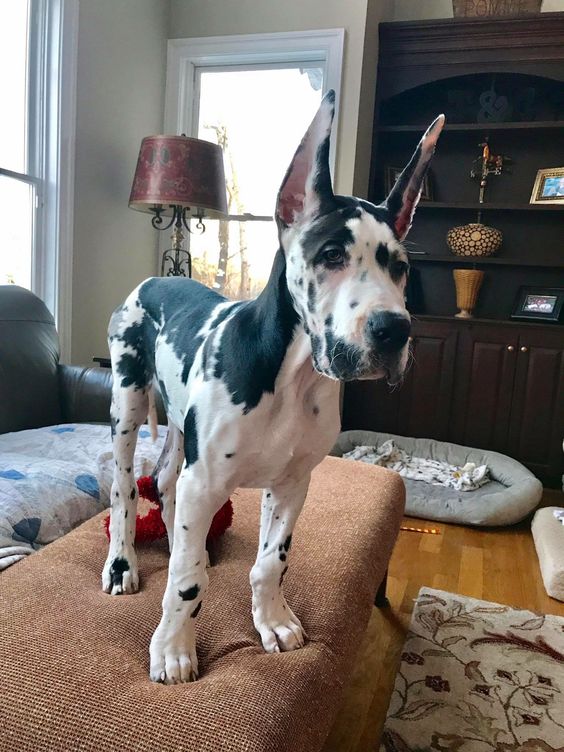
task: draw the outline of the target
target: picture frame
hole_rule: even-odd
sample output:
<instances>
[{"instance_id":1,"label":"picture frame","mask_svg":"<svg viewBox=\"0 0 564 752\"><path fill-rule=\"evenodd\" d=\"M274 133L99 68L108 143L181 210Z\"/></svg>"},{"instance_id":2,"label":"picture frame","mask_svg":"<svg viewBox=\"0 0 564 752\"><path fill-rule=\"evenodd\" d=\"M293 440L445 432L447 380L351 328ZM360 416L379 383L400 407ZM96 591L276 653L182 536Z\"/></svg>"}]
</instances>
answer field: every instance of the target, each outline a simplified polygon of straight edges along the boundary
<instances>
[{"instance_id":1,"label":"picture frame","mask_svg":"<svg viewBox=\"0 0 564 752\"><path fill-rule=\"evenodd\" d=\"M531 204L564 204L564 167L557 167L538 170L535 180L530 200Z\"/></svg>"},{"instance_id":2,"label":"picture frame","mask_svg":"<svg viewBox=\"0 0 564 752\"><path fill-rule=\"evenodd\" d=\"M511 317L513 319L526 320L530 321L535 320L546 322L559 323L562 318L562 314L564 310L564 288L538 287L534 287L522 286L519 290Z\"/></svg>"},{"instance_id":3,"label":"picture frame","mask_svg":"<svg viewBox=\"0 0 564 752\"><path fill-rule=\"evenodd\" d=\"M390 166L384 168L384 187L386 195L390 195L389 194L398 178L403 170L404 169ZM422 182L422 190L420 200L423 201L432 201L433 197L431 185L430 174L428 170Z\"/></svg>"}]
</instances>

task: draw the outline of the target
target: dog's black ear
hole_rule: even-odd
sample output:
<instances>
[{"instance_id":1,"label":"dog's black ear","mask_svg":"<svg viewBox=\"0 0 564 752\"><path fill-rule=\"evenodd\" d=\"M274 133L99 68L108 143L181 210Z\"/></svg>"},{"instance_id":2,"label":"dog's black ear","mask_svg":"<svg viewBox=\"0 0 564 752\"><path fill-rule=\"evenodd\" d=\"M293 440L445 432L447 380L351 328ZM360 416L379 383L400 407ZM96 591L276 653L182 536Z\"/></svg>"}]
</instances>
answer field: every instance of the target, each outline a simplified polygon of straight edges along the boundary
<instances>
[{"instance_id":1,"label":"dog's black ear","mask_svg":"<svg viewBox=\"0 0 564 752\"><path fill-rule=\"evenodd\" d=\"M333 195L329 165L329 156L330 136L335 107L335 93L331 89L323 99L315 116L301 142L287 171L278 194L275 216L278 223L282 228L304 221L308 221L320 214L332 203Z\"/></svg>"},{"instance_id":2,"label":"dog's black ear","mask_svg":"<svg viewBox=\"0 0 564 752\"><path fill-rule=\"evenodd\" d=\"M390 193L384 203L390 212L392 225L396 236L400 241L404 239L410 229L415 211L420 197L423 180L433 155L438 138L445 122L445 116L441 115L428 127L410 161L398 178Z\"/></svg>"}]
</instances>

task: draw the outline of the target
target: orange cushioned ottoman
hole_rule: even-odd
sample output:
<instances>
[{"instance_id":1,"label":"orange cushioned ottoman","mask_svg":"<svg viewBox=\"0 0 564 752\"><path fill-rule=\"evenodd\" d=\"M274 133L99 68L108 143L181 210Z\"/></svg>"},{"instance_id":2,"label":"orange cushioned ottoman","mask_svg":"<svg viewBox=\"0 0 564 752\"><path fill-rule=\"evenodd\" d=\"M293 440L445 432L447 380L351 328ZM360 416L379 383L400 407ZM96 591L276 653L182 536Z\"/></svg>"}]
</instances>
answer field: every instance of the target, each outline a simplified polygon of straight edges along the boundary
<instances>
[{"instance_id":1,"label":"orange cushioned ottoman","mask_svg":"<svg viewBox=\"0 0 564 752\"><path fill-rule=\"evenodd\" d=\"M166 540L138 549L142 590L136 595L112 597L101 592L100 577L108 545L102 525L104 513L0 574L0 751L9 752L107 751L166 752L176 750L278 752L313 752L321 748L329 730L397 536L404 506L404 484L396 473L341 459L328 458L314 471L308 497L296 527L285 593L309 636L305 648L291 653L268 655L263 652L251 618L251 595L248 577L258 542L260 495L256 490L239 490L234 496L234 524L216 548L217 563L210 571L210 583L197 624L200 678L196 683L172 686L150 683L148 676L148 649L151 636L158 623L167 574L168 558Z\"/></svg>"}]
</instances>

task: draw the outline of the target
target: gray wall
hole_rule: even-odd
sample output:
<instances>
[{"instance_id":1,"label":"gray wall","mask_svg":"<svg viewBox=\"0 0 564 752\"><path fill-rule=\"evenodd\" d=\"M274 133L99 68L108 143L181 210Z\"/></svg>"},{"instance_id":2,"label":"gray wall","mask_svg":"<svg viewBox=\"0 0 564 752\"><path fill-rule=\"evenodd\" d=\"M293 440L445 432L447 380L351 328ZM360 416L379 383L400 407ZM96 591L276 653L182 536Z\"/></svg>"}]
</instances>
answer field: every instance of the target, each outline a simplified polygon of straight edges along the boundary
<instances>
[{"instance_id":1,"label":"gray wall","mask_svg":"<svg viewBox=\"0 0 564 752\"><path fill-rule=\"evenodd\" d=\"M127 205L141 137L162 131L169 6L169 0L80 0L78 52L72 321L72 363L89 363L93 355L107 354L106 333L110 313L137 284L157 270L156 233L151 227L148 216L128 209Z\"/></svg>"}]
</instances>

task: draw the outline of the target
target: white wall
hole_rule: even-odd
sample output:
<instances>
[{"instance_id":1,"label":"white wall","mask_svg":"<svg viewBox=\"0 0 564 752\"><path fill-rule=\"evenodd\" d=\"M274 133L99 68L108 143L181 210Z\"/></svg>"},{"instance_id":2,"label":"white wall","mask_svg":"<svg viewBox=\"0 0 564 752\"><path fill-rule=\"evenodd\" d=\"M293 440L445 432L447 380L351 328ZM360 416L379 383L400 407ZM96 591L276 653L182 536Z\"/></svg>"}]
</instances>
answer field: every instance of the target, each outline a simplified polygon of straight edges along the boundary
<instances>
[{"instance_id":1,"label":"white wall","mask_svg":"<svg viewBox=\"0 0 564 752\"><path fill-rule=\"evenodd\" d=\"M128 199L141 138L162 130L169 5L168 0L81 0L79 24L75 184L72 322L72 363L91 363L92 356L107 354L106 333L110 313L139 282L157 270L156 237L148 216L128 209Z\"/></svg>"},{"instance_id":2,"label":"white wall","mask_svg":"<svg viewBox=\"0 0 564 752\"><path fill-rule=\"evenodd\" d=\"M346 32L340 110L339 134L335 180L337 191L349 194L353 190L361 82L366 20L368 0L243 0L171 0L169 36L173 38L242 34L282 31L292 31L329 28L345 28ZM378 0L378 5L387 4L387 0Z\"/></svg>"},{"instance_id":3,"label":"white wall","mask_svg":"<svg viewBox=\"0 0 564 752\"><path fill-rule=\"evenodd\" d=\"M452 0L394 0L393 15L390 20L402 21L453 17ZM543 0L541 12L549 12L564 11L564 0Z\"/></svg>"}]
</instances>

